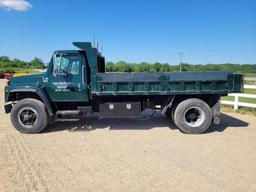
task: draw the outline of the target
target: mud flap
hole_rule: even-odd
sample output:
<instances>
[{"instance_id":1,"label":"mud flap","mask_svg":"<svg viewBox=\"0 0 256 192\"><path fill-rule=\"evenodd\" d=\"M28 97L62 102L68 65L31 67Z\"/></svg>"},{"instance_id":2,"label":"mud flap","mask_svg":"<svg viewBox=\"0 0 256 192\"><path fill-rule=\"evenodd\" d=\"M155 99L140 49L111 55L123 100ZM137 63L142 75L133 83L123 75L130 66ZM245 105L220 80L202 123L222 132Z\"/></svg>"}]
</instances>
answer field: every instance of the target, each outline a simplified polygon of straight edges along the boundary
<instances>
[{"instance_id":1,"label":"mud flap","mask_svg":"<svg viewBox=\"0 0 256 192\"><path fill-rule=\"evenodd\" d=\"M221 101L219 98L218 100L213 106L211 109L212 109L213 119L213 123L216 124L220 124L220 118L221 120L220 115L220 111Z\"/></svg>"}]
</instances>

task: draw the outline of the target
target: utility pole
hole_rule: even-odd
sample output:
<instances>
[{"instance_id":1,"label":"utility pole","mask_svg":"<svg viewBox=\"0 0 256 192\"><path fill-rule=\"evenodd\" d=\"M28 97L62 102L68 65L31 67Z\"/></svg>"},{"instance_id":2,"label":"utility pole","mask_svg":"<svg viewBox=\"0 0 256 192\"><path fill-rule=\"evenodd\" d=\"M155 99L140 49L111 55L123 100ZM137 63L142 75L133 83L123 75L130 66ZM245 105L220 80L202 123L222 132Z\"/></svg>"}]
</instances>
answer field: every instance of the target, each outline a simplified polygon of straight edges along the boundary
<instances>
[{"instance_id":1,"label":"utility pole","mask_svg":"<svg viewBox=\"0 0 256 192\"><path fill-rule=\"evenodd\" d=\"M93 39L93 46L95 49L96 45L96 39L94 34Z\"/></svg>"},{"instance_id":2,"label":"utility pole","mask_svg":"<svg viewBox=\"0 0 256 192\"><path fill-rule=\"evenodd\" d=\"M180 62L179 66L180 68L180 73L182 71L182 67L183 59L183 52L179 52L180 58Z\"/></svg>"}]
</instances>

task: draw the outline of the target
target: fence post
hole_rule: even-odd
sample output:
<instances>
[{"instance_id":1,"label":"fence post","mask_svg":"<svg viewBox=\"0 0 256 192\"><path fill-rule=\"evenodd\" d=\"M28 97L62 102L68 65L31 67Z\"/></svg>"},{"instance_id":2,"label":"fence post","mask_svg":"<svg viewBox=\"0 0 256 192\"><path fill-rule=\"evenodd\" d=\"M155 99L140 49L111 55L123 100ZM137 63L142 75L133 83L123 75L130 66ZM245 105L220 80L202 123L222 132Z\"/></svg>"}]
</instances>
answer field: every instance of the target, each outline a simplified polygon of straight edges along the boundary
<instances>
[{"instance_id":1,"label":"fence post","mask_svg":"<svg viewBox=\"0 0 256 192\"><path fill-rule=\"evenodd\" d=\"M234 110L238 110L238 108L239 96L237 95L235 95L234 102Z\"/></svg>"}]
</instances>

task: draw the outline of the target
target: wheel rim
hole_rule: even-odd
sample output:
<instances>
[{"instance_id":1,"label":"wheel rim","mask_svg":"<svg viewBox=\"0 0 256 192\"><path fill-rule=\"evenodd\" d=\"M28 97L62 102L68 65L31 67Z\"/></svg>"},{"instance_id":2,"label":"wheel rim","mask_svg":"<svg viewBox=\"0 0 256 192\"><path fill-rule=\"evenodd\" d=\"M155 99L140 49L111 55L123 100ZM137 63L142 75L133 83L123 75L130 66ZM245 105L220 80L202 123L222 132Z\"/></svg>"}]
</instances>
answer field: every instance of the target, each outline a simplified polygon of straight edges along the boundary
<instances>
[{"instance_id":1,"label":"wheel rim","mask_svg":"<svg viewBox=\"0 0 256 192\"><path fill-rule=\"evenodd\" d=\"M205 113L201 108L197 107L192 107L188 109L187 109L184 116L185 123L189 126L194 127L198 127L202 125L205 120Z\"/></svg>"},{"instance_id":2,"label":"wheel rim","mask_svg":"<svg viewBox=\"0 0 256 192\"><path fill-rule=\"evenodd\" d=\"M37 122L38 118L38 114L35 109L34 109L30 107L25 107L21 108L18 112L18 119L20 124L27 128L33 128L34 126Z\"/></svg>"}]
</instances>

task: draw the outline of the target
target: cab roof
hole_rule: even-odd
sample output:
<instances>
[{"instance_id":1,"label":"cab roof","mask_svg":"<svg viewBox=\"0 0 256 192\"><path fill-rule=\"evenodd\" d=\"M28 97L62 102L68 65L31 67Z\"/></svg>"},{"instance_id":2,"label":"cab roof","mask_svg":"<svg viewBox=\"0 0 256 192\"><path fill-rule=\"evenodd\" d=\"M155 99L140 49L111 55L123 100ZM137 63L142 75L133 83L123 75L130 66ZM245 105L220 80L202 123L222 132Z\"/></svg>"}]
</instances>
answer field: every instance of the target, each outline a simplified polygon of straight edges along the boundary
<instances>
[{"instance_id":1,"label":"cab roof","mask_svg":"<svg viewBox=\"0 0 256 192\"><path fill-rule=\"evenodd\" d=\"M79 54L80 50L57 50L53 52L55 53L53 54L60 53L68 53Z\"/></svg>"},{"instance_id":2,"label":"cab roof","mask_svg":"<svg viewBox=\"0 0 256 192\"><path fill-rule=\"evenodd\" d=\"M69 53L78 54L82 51L84 51L88 53L89 52L93 52L97 55L101 55L101 53L95 48L91 46L93 45L89 42L73 42L73 45L77 47L80 50L58 50L54 51L55 55L57 53Z\"/></svg>"}]
</instances>

